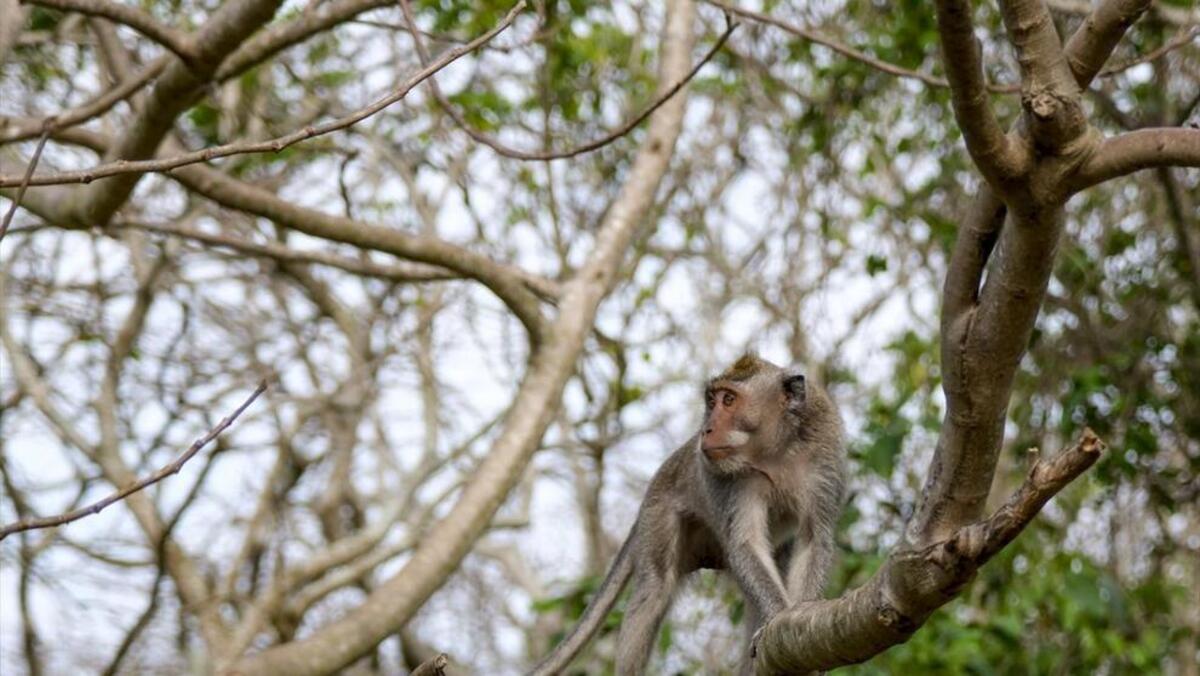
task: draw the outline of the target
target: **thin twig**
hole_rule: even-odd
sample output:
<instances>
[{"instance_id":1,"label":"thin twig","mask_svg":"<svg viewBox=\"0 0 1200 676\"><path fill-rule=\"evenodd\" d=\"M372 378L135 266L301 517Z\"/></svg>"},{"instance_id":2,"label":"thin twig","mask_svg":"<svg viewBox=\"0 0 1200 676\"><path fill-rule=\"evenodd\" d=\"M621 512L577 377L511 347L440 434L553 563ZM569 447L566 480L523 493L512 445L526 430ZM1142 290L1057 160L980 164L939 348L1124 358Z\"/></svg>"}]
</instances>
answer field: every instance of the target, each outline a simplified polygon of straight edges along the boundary
<instances>
[{"instance_id":1,"label":"thin twig","mask_svg":"<svg viewBox=\"0 0 1200 676\"><path fill-rule=\"evenodd\" d=\"M1128 61L1105 68L1099 73L1099 77L1110 77L1136 66L1156 60L1169 53L1195 40L1200 34L1200 26L1193 26L1188 29L1181 30L1175 37L1156 49L1144 55L1133 58Z\"/></svg>"},{"instance_id":2,"label":"thin twig","mask_svg":"<svg viewBox=\"0 0 1200 676\"><path fill-rule=\"evenodd\" d=\"M781 29L805 40L827 47L835 52L886 73L923 82L928 85L941 88L949 88L949 83L943 78L913 70L879 59L818 32L791 24L767 14L745 9L720 0L702 0L713 6L741 17ZM994 93L1017 93L1020 86L988 83L987 90Z\"/></svg>"},{"instance_id":3,"label":"thin twig","mask_svg":"<svg viewBox=\"0 0 1200 676\"><path fill-rule=\"evenodd\" d=\"M221 421L206 434L197 440L179 457L153 474L138 481L90 505L56 516L20 520L0 528L0 541L14 533L63 525L97 513L114 503L121 500L158 482L170 475L178 473L187 462L231 425L268 387L265 379L257 387L251 395L232 413Z\"/></svg>"},{"instance_id":4,"label":"thin twig","mask_svg":"<svg viewBox=\"0 0 1200 676\"><path fill-rule=\"evenodd\" d=\"M17 192L0 226L0 241L4 237L24 195L29 185L50 133L53 118L47 118L43 123L43 129L32 157L27 167Z\"/></svg>"},{"instance_id":5,"label":"thin twig","mask_svg":"<svg viewBox=\"0 0 1200 676\"><path fill-rule=\"evenodd\" d=\"M417 73L399 88L370 105L337 119L319 125L309 126L286 135L260 142L225 144L167 158L134 161L118 160L84 170L34 176L28 184L35 186L90 182L97 179L126 173L158 173L184 166L240 154L278 152L297 143L349 127L403 99L411 89L458 59L476 50L507 28L526 5L525 0L520 0L497 26L467 44L447 51L434 62ZM0 175L0 187L10 187L19 183L15 177Z\"/></svg>"},{"instance_id":6,"label":"thin twig","mask_svg":"<svg viewBox=\"0 0 1200 676\"><path fill-rule=\"evenodd\" d=\"M612 132L600 138L570 149L533 152L513 148L474 128L443 94L433 78L429 80L428 87L442 109L453 119L457 126L474 140L487 146L502 156L518 160L545 161L570 158L596 150L624 137L680 91L721 48L739 24L729 21L727 16L727 28L713 46L690 72L673 85L640 113ZM401 0L400 4L419 57L423 63L429 58L417 28L407 0Z\"/></svg>"}]
</instances>

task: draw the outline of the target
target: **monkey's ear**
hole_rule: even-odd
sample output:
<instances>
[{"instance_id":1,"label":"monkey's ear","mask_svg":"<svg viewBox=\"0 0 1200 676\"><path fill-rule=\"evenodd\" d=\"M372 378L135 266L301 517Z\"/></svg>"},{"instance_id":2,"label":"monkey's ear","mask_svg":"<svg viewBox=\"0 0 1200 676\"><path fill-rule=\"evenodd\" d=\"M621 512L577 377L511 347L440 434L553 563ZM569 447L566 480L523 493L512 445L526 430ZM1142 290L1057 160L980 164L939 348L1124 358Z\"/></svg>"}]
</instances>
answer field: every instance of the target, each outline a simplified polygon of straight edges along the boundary
<instances>
[{"instance_id":1,"label":"monkey's ear","mask_svg":"<svg viewBox=\"0 0 1200 676\"><path fill-rule=\"evenodd\" d=\"M804 405L806 398L806 380L804 375L800 374L791 374L785 376L783 380L783 387L788 400L788 407L794 410L798 409Z\"/></svg>"}]
</instances>

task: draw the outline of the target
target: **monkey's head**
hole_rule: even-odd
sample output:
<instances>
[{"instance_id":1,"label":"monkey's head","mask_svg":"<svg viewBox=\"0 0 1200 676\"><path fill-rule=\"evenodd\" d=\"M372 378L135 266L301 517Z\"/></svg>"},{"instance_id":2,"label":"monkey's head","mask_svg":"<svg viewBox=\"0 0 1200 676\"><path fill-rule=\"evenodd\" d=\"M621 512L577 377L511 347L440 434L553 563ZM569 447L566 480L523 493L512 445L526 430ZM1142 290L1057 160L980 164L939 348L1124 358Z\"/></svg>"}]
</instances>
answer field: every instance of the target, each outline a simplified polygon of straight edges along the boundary
<instances>
[{"instance_id":1,"label":"monkey's head","mask_svg":"<svg viewBox=\"0 0 1200 676\"><path fill-rule=\"evenodd\" d=\"M791 445L808 413L809 387L803 374L796 370L782 368L748 353L723 373L708 381L705 390L705 415L700 437L699 449L711 470L722 474L735 473L751 468L756 461Z\"/></svg>"}]
</instances>

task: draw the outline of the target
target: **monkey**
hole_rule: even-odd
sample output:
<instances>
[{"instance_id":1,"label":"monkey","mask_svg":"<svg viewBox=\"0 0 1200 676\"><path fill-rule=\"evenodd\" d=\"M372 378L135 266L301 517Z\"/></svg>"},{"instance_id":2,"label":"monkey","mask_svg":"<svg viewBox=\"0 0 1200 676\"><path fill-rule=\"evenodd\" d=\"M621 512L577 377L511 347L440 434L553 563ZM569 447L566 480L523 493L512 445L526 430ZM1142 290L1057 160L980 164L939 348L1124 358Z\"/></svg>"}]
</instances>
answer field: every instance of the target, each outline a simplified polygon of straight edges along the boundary
<instances>
[{"instance_id":1,"label":"monkey","mask_svg":"<svg viewBox=\"0 0 1200 676\"><path fill-rule=\"evenodd\" d=\"M534 669L530 676L547 676L562 672L599 628L628 581L634 582L617 638L616 674L631 676L643 673L662 621L682 579L697 569L724 569L731 573L744 596L747 649L740 668L743 673L753 673L752 648L760 628L776 613L797 602L822 598L835 553L834 532L842 507L845 479L844 431L840 415L827 394L796 369L783 369L748 352L722 373L704 384L705 412L700 430L666 459L651 480L633 526L602 583L574 629Z\"/></svg>"}]
</instances>

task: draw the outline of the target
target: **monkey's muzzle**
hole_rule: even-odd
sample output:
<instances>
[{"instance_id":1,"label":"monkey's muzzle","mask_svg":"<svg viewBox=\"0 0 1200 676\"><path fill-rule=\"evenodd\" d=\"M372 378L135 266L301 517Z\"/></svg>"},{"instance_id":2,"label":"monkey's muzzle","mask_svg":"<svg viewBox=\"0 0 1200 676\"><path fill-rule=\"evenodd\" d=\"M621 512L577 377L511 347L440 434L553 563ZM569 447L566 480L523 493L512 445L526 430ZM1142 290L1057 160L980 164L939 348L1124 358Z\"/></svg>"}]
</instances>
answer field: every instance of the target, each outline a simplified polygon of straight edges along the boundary
<instances>
[{"instance_id":1,"label":"monkey's muzzle","mask_svg":"<svg viewBox=\"0 0 1200 676\"><path fill-rule=\"evenodd\" d=\"M719 462L729 458L734 454L735 449L728 446L723 446L719 447L702 447L702 452L707 460L711 462Z\"/></svg>"}]
</instances>

